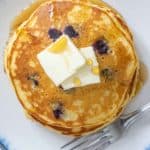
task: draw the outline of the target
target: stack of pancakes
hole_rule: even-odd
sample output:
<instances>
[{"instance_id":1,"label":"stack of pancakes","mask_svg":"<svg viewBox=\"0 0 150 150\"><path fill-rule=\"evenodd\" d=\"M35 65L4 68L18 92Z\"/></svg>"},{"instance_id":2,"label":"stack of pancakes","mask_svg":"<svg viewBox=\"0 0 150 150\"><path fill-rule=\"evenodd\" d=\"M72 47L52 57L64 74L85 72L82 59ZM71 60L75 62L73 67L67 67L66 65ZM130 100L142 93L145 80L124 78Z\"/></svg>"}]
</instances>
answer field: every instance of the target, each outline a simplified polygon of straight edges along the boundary
<instances>
[{"instance_id":1,"label":"stack of pancakes","mask_svg":"<svg viewBox=\"0 0 150 150\"><path fill-rule=\"evenodd\" d=\"M114 121L121 113L125 106L135 94L136 86L138 82L139 68L139 62L136 55L132 35L121 15L115 10L100 0L39 0L22 13L18 20L14 25L5 53L5 68L10 80L21 103L26 113L32 118L38 121L44 125L52 128L66 135L80 136L100 129ZM86 86L72 89L64 91L61 87L56 87L50 78L46 75L37 58L37 54L38 54L54 41L49 35L49 31L51 28L63 31L66 26L72 26L77 31L79 36L72 39L77 48L92 46L97 40L102 41L101 47L105 47L109 50L107 52L103 51L104 52L95 51L100 71L99 75L101 80L100 84L93 84Z\"/></svg>"}]
</instances>

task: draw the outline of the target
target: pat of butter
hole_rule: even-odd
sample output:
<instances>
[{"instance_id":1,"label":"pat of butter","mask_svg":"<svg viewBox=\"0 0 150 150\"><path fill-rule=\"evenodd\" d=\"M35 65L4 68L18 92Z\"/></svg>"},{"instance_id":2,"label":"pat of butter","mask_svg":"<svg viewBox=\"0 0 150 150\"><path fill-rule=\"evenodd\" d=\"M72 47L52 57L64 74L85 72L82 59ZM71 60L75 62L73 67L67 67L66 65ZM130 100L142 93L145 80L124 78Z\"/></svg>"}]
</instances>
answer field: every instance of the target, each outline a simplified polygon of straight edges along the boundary
<instances>
[{"instance_id":1,"label":"pat of butter","mask_svg":"<svg viewBox=\"0 0 150 150\"><path fill-rule=\"evenodd\" d=\"M79 51L69 37L65 35L62 35L61 37L49 46L44 50L37 55L37 57L42 67L51 80L55 83L56 86L58 86L64 81L68 78L70 77L80 68L86 63L84 58L80 53Z\"/></svg>"},{"instance_id":2,"label":"pat of butter","mask_svg":"<svg viewBox=\"0 0 150 150\"><path fill-rule=\"evenodd\" d=\"M77 73L76 73L68 79L64 81L61 85L62 86L64 90L70 89L71 88L80 87L92 84L100 83L99 69L99 65L96 58L95 53L92 47L84 47L86 48L81 48L80 51L81 53L84 57L86 61L86 64L77 71Z\"/></svg>"}]
</instances>

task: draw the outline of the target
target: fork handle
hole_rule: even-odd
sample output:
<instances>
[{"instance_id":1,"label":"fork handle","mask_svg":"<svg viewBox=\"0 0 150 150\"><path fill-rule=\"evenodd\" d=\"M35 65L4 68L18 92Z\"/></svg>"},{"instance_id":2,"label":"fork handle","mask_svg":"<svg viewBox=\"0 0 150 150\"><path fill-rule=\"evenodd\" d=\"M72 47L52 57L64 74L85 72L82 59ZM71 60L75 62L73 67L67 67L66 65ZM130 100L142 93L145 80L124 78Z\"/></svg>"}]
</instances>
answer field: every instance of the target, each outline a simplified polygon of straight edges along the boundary
<instances>
[{"instance_id":1,"label":"fork handle","mask_svg":"<svg viewBox=\"0 0 150 150\"><path fill-rule=\"evenodd\" d=\"M150 110L150 103L149 103L145 105L141 108L137 109L137 110L132 112L128 114L123 115L120 117L120 121L121 125L125 128L123 129L127 129L138 120L139 120L144 113Z\"/></svg>"}]
</instances>

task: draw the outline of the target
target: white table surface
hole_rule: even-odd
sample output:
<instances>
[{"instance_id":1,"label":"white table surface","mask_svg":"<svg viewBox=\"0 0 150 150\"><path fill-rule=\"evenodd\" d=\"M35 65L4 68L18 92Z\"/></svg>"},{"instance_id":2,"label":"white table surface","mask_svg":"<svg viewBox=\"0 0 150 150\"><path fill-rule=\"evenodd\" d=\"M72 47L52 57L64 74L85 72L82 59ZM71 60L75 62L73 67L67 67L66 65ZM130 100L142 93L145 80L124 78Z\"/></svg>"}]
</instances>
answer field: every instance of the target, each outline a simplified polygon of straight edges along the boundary
<instances>
[{"instance_id":1,"label":"white table surface","mask_svg":"<svg viewBox=\"0 0 150 150\"><path fill-rule=\"evenodd\" d=\"M8 150L59 150L60 146L67 142L70 138L55 133L43 127L37 123L33 122L25 117L23 110L20 104L17 99L15 94L10 85L7 77L4 73L3 68L3 56L5 44L8 36L9 26L10 22L15 15L23 8L28 5L31 0L0 0L0 142L4 144L8 147ZM106 1L120 11L125 18L133 32L138 53L142 62L146 65L148 70L150 70L150 0L104 0ZM108 148L108 150L150 150L150 113L144 116L142 120L138 121L128 132L126 136L122 138L117 142ZM148 76L147 81L141 91L132 103L128 107L127 111L130 111L141 106L149 101L150 101L150 80Z\"/></svg>"}]
</instances>

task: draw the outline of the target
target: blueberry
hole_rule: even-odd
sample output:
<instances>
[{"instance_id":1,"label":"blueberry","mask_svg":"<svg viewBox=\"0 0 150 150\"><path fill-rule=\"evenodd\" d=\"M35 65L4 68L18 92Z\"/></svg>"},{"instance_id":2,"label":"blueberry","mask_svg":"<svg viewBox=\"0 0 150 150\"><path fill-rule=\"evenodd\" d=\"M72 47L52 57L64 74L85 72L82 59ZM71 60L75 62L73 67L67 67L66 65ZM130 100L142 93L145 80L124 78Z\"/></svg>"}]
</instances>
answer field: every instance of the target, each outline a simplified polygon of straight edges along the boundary
<instances>
[{"instance_id":1,"label":"blueberry","mask_svg":"<svg viewBox=\"0 0 150 150\"><path fill-rule=\"evenodd\" d=\"M33 82L35 86L39 86L39 81L34 79Z\"/></svg>"},{"instance_id":2,"label":"blueberry","mask_svg":"<svg viewBox=\"0 0 150 150\"><path fill-rule=\"evenodd\" d=\"M111 80L113 78L113 74L114 74L112 69L108 68L106 68L101 71L101 75L106 79L104 80Z\"/></svg>"},{"instance_id":3,"label":"blueberry","mask_svg":"<svg viewBox=\"0 0 150 150\"><path fill-rule=\"evenodd\" d=\"M52 104L53 113L56 119L60 119L63 114L64 110L63 109L63 104L60 102L56 102Z\"/></svg>"},{"instance_id":4,"label":"blueberry","mask_svg":"<svg viewBox=\"0 0 150 150\"><path fill-rule=\"evenodd\" d=\"M53 28L50 28L52 29L49 29L48 33L50 38L54 40L54 41L59 38L62 34L62 32L57 29Z\"/></svg>"},{"instance_id":5,"label":"blueberry","mask_svg":"<svg viewBox=\"0 0 150 150\"><path fill-rule=\"evenodd\" d=\"M39 77L37 73L35 73L30 75L27 77L27 81L28 80L32 81L33 85L33 86L37 87L35 86L39 86L39 84L38 77Z\"/></svg>"},{"instance_id":6,"label":"blueberry","mask_svg":"<svg viewBox=\"0 0 150 150\"><path fill-rule=\"evenodd\" d=\"M59 88L62 90L63 90L63 88L60 84Z\"/></svg>"},{"instance_id":7,"label":"blueberry","mask_svg":"<svg viewBox=\"0 0 150 150\"><path fill-rule=\"evenodd\" d=\"M56 119L59 119L60 117L63 113L61 109L55 109L57 110L53 110L54 115Z\"/></svg>"},{"instance_id":8,"label":"blueberry","mask_svg":"<svg viewBox=\"0 0 150 150\"><path fill-rule=\"evenodd\" d=\"M96 51L100 54L107 54L107 53L109 49L109 48L106 41L103 39L99 39L101 40L96 41L93 45L95 51Z\"/></svg>"},{"instance_id":9,"label":"blueberry","mask_svg":"<svg viewBox=\"0 0 150 150\"><path fill-rule=\"evenodd\" d=\"M70 37L70 38L74 38L80 35L77 33L79 32L75 31L75 29L70 25L68 26L66 26L64 30L64 33Z\"/></svg>"}]
</instances>

